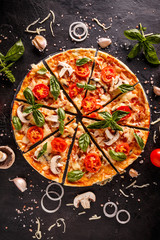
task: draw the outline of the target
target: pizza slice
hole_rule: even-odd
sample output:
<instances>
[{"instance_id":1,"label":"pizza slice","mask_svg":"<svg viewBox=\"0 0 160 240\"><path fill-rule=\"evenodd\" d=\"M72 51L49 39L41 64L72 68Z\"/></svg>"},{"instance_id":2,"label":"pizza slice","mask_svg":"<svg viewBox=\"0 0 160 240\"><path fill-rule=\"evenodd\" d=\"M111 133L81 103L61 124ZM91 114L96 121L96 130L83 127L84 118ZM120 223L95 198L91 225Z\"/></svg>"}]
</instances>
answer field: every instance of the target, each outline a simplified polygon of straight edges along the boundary
<instances>
[{"instance_id":1,"label":"pizza slice","mask_svg":"<svg viewBox=\"0 0 160 240\"><path fill-rule=\"evenodd\" d=\"M126 127L120 127L119 130L115 130L114 131L115 125L109 125L112 127L106 127L104 122L100 121L99 120L97 125L97 121L92 120L88 119L83 119L83 122L97 143L117 170L121 173L126 168L136 160L143 150L148 138L149 132L150 131L137 129ZM118 126L116 125L117 129L118 129Z\"/></svg>"},{"instance_id":2,"label":"pizza slice","mask_svg":"<svg viewBox=\"0 0 160 240\"><path fill-rule=\"evenodd\" d=\"M124 87L132 89L132 87L139 81L136 77L126 65L117 59L110 55L106 53L99 51L98 52L97 56L95 59L95 64L91 78L90 82L89 82L91 85L96 87L96 90L92 91L87 91L87 96L83 100L82 107L82 111L84 115L97 109L102 108L102 106L108 103L122 92L123 92Z\"/></svg>"},{"instance_id":3,"label":"pizza slice","mask_svg":"<svg viewBox=\"0 0 160 240\"><path fill-rule=\"evenodd\" d=\"M30 151L24 154L23 156L32 167L43 176L47 178L48 179L56 181L60 183L62 182L64 172L67 160L69 150L75 130L77 126L75 120L65 126L64 132L61 136L60 132L57 133L50 137L44 141L39 145Z\"/></svg>"},{"instance_id":4,"label":"pizza slice","mask_svg":"<svg viewBox=\"0 0 160 240\"><path fill-rule=\"evenodd\" d=\"M46 62L51 70L55 75L59 81L61 85L65 90L73 101L77 106L80 110L83 97L84 99L86 89L96 88L93 86L88 86L89 77L90 77L94 60L96 49L87 48L89 49L82 48L78 48L76 49L72 49L58 54L50 57L46 60Z\"/></svg>"},{"instance_id":5,"label":"pizza slice","mask_svg":"<svg viewBox=\"0 0 160 240\"><path fill-rule=\"evenodd\" d=\"M24 79L22 84L20 90L17 95L16 98L22 100L27 100L26 97L30 98L30 101L34 101L37 103L57 109L57 108L62 107L65 111L69 111L75 113L77 112L75 108L73 107L72 103L70 103L64 94L63 90L60 89L60 86L55 76L50 74L50 73L45 67L42 61L40 63L36 65L34 63L31 70Z\"/></svg>"},{"instance_id":6,"label":"pizza slice","mask_svg":"<svg viewBox=\"0 0 160 240\"><path fill-rule=\"evenodd\" d=\"M121 125L133 126L134 127L146 128L148 129L150 125L150 110L147 98L141 85L137 84L134 88L134 90L133 91L129 91L121 95L114 100L103 108L98 111L99 112L94 112L88 115L89 117L97 119L104 120L103 115L101 115L101 112L108 112L112 114L116 111L125 111L129 113L124 117L122 118L117 122Z\"/></svg>"},{"instance_id":7,"label":"pizza slice","mask_svg":"<svg viewBox=\"0 0 160 240\"><path fill-rule=\"evenodd\" d=\"M75 141L73 145L72 151L70 156L68 169L67 174L65 181L65 185L72 186L90 186L96 183L100 183L106 181L106 182L112 179L117 173L102 154L100 151L92 141L89 136L85 131L80 122L78 125Z\"/></svg>"},{"instance_id":8,"label":"pizza slice","mask_svg":"<svg viewBox=\"0 0 160 240\"><path fill-rule=\"evenodd\" d=\"M46 137L55 131L59 129L60 129L61 133L63 133L63 129L65 124L66 124L70 121L75 117L74 115L66 114L64 110L60 108L56 110L51 110L43 107L39 104L35 104L33 108L33 106L23 102L19 101L14 101L13 107L12 110L12 122L14 133L15 138L18 145L21 150L25 152L34 144L39 141L41 141Z\"/></svg>"}]
</instances>

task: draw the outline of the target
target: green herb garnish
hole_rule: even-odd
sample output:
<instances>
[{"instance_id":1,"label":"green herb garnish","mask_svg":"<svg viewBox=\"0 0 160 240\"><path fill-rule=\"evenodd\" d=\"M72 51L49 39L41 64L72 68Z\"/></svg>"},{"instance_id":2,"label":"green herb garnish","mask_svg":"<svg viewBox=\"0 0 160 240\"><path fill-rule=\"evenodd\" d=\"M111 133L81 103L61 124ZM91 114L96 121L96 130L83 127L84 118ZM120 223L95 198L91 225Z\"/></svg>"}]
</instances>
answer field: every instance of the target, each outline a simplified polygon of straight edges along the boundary
<instances>
[{"instance_id":1,"label":"green herb garnish","mask_svg":"<svg viewBox=\"0 0 160 240\"><path fill-rule=\"evenodd\" d=\"M143 149L145 144L144 143L143 139L135 133L134 132L134 136L138 144L141 149L142 151Z\"/></svg>"},{"instance_id":2,"label":"green herb garnish","mask_svg":"<svg viewBox=\"0 0 160 240\"><path fill-rule=\"evenodd\" d=\"M43 146L42 150L40 151L37 157L38 160L41 156L45 155L44 154L47 150L47 141Z\"/></svg>"},{"instance_id":3,"label":"green herb garnish","mask_svg":"<svg viewBox=\"0 0 160 240\"><path fill-rule=\"evenodd\" d=\"M22 126L22 124L19 118L20 117L14 116L12 119L13 124L16 130L19 130L17 131L21 130Z\"/></svg>"},{"instance_id":4,"label":"green herb garnish","mask_svg":"<svg viewBox=\"0 0 160 240\"><path fill-rule=\"evenodd\" d=\"M68 172L67 177L69 182L73 182L77 181L83 177L84 173L83 171L76 170L74 171Z\"/></svg>"},{"instance_id":5,"label":"green herb garnish","mask_svg":"<svg viewBox=\"0 0 160 240\"><path fill-rule=\"evenodd\" d=\"M81 66L89 62L93 62L92 61L90 58L84 57L86 58L83 58L76 60L76 64L77 66Z\"/></svg>"},{"instance_id":6,"label":"green herb garnish","mask_svg":"<svg viewBox=\"0 0 160 240\"><path fill-rule=\"evenodd\" d=\"M41 75L45 75L47 73L47 69L44 67L43 67L36 72Z\"/></svg>"},{"instance_id":7,"label":"green herb garnish","mask_svg":"<svg viewBox=\"0 0 160 240\"><path fill-rule=\"evenodd\" d=\"M57 100L60 93L60 86L57 79L55 75L52 75L50 78L50 91L55 99L56 100Z\"/></svg>"},{"instance_id":8,"label":"green herb garnish","mask_svg":"<svg viewBox=\"0 0 160 240\"><path fill-rule=\"evenodd\" d=\"M125 153L121 152L117 152L113 150L109 150L109 154L112 159L118 161L122 161L126 160L127 157Z\"/></svg>"},{"instance_id":9,"label":"green herb garnish","mask_svg":"<svg viewBox=\"0 0 160 240\"><path fill-rule=\"evenodd\" d=\"M96 86L89 84L84 84L78 83L76 84L78 88L83 88L87 90L94 91L92 90L96 90Z\"/></svg>"},{"instance_id":10,"label":"green herb garnish","mask_svg":"<svg viewBox=\"0 0 160 240\"><path fill-rule=\"evenodd\" d=\"M60 122L59 129L60 133L63 134L64 130L64 125L65 115L65 111L61 108L59 108L58 111L58 121Z\"/></svg>"},{"instance_id":11,"label":"green herb garnish","mask_svg":"<svg viewBox=\"0 0 160 240\"><path fill-rule=\"evenodd\" d=\"M86 133L82 134L79 138L78 143L79 141L79 147L80 147L82 151L86 152L86 151L88 147L90 142L90 138L88 134Z\"/></svg>"},{"instance_id":12,"label":"green herb garnish","mask_svg":"<svg viewBox=\"0 0 160 240\"><path fill-rule=\"evenodd\" d=\"M123 84L118 87L122 93L127 93L125 92L133 91L135 89L134 86L127 84Z\"/></svg>"},{"instance_id":13,"label":"green herb garnish","mask_svg":"<svg viewBox=\"0 0 160 240\"><path fill-rule=\"evenodd\" d=\"M135 58L141 51L143 48L143 52L145 56L145 57L149 63L154 64L160 64L156 51L153 45L151 44L156 44L160 43L160 34L144 34L144 31L147 29L143 27L142 26L141 22L139 25L139 29L133 29L124 31L124 34L128 39L133 40L137 40L138 42L132 49L128 55L129 58Z\"/></svg>"}]
</instances>

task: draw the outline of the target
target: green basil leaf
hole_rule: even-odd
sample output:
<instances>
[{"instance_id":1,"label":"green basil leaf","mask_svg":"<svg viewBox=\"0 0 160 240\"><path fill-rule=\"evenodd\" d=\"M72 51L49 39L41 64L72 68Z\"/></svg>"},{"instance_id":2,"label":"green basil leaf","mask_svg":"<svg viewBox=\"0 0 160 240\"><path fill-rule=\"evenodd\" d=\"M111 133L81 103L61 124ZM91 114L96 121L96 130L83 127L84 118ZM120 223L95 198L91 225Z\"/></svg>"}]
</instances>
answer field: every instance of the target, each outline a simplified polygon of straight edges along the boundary
<instances>
[{"instance_id":1,"label":"green basil leaf","mask_svg":"<svg viewBox=\"0 0 160 240\"><path fill-rule=\"evenodd\" d=\"M14 127L15 127L15 129L19 131L20 129L21 131L22 125L22 124L20 120L17 116L14 116L12 119Z\"/></svg>"},{"instance_id":2,"label":"green basil leaf","mask_svg":"<svg viewBox=\"0 0 160 240\"><path fill-rule=\"evenodd\" d=\"M60 121L65 119L65 111L61 108L58 109L58 113L59 121Z\"/></svg>"},{"instance_id":3,"label":"green basil leaf","mask_svg":"<svg viewBox=\"0 0 160 240\"><path fill-rule=\"evenodd\" d=\"M155 49L150 43L146 42L145 41L143 45L144 51L144 53L145 57L149 63L154 64L160 64L160 62L157 56Z\"/></svg>"},{"instance_id":4,"label":"green basil leaf","mask_svg":"<svg viewBox=\"0 0 160 240\"><path fill-rule=\"evenodd\" d=\"M47 69L44 67L43 67L36 72L41 75L45 75L47 73Z\"/></svg>"},{"instance_id":5,"label":"green basil leaf","mask_svg":"<svg viewBox=\"0 0 160 240\"><path fill-rule=\"evenodd\" d=\"M147 42L151 43L152 44L156 44L160 43L160 34L154 34L150 36L146 36Z\"/></svg>"},{"instance_id":6,"label":"green basil leaf","mask_svg":"<svg viewBox=\"0 0 160 240\"><path fill-rule=\"evenodd\" d=\"M5 57L0 51L0 59L3 60L5 59Z\"/></svg>"},{"instance_id":7,"label":"green basil leaf","mask_svg":"<svg viewBox=\"0 0 160 240\"><path fill-rule=\"evenodd\" d=\"M83 171L75 170L74 171L68 172L67 177L69 182L73 182L77 181L83 177L84 173Z\"/></svg>"},{"instance_id":8,"label":"green basil leaf","mask_svg":"<svg viewBox=\"0 0 160 240\"><path fill-rule=\"evenodd\" d=\"M88 134L86 133L85 133L80 136L78 142L79 140L79 147L80 147L82 151L86 152L86 151L88 147L90 142L90 138Z\"/></svg>"},{"instance_id":9,"label":"green basil leaf","mask_svg":"<svg viewBox=\"0 0 160 240\"><path fill-rule=\"evenodd\" d=\"M111 122L110 120L109 127L114 130L123 131L122 127L119 126L116 122L112 120Z\"/></svg>"},{"instance_id":10,"label":"green basil leaf","mask_svg":"<svg viewBox=\"0 0 160 240\"><path fill-rule=\"evenodd\" d=\"M134 136L137 142L141 149L142 151L143 149L145 144L144 143L143 139L135 133L134 132Z\"/></svg>"},{"instance_id":11,"label":"green basil leaf","mask_svg":"<svg viewBox=\"0 0 160 240\"><path fill-rule=\"evenodd\" d=\"M31 89L27 87L26 87L24 91L23 90L23 94L29 104L34 105L35 103L35 98Z\"/></svg>"},{"instance_id":12,"label":"green basil leaf","mask_svg":"<svg viewBox=\"0 0 160 240\"><path fill-rule=\"evenodd\" d=\"M10 48L5 57L5 61L11 61L15 62L16 61L24 54L24 50L25 50L24 46L21 40L18 41Z\"/></svg>"},{"instance_id":13,"label":"green basil leaf","mask_svg":"<svg viewBox=\"0 0 160 240\"><path fill-rule=\"evenodd\" d=\"M142 45L143 47L142 43L137 43L132 49L129 53L128 56L128 58L135 58L138 54L138 52L139 54L142 49Z\"/></svg>"},{"instance_id":14,"label":"green basil leaf","mask_svg":"<svg viewBox=\"0 0 160 240\"><path fill-rule=\"evenodd\" d=\"M45 120L43 114L38 110L33 110L33 116L36 126L41 127L45 124Z\"/></svg>"},{"instance_id":15,"label":"green basil leaf","mask_svg":"<svg viewBox=\"0 0 160 240\"><path fill-rule=\"evenodd\" d=\"M33 106L30 106L26 108L25 109L23 112L24 113L31 113L33 110Z\"/></svg>"},{"instance_id":16,"label":"green basil leaf","mask_svg":"<svg viewBox=\"0 0 160 240\"><path fill-rule=\"evenodd\" d=\"M96 86L89 84L84 84L78 83L76 84L78 88L83 88L87 90L94 91L92 90L96 90Z\"/></svg>"},{"instance_id":17,"label":"green basil leaf","mask_svg":"<svg viewBox=\"0 0 160 240\"><path fill-rule=\"evenodd\" d=\"M89 58L85 57L86 58L83 58L76 60L76 64L77 66L81 66L87 63L87 62L91 62L93 61Z\"/></svg>"},{"instance_id":18,"label":"green basil leaf","mask_svg":"<svg viewBox=\"0 0 160 240\"><path fill-rule=\"evenodd\" d=\"M109 154L112 159L118 161L122 161L126 160L127 157L126 154L125 154L122 152L116 152L113 150L109 150Z\"/></svg>"},{"instance_id":19,"label":"green basil leaf","mask_svg":"<svg viewBox=\"0 0 160 240\"><path fill-rule=\"evenodd\" d=\"M44 105L42 104L36 104L34 105L33 106L34 111L35 110L40 108Z\"/></svg>"},{"instance_id":20,"label":"green basil leaf","mask_svg":"<svg viewBox=\"0 0 160 240\"><path fill-rule=\"evenodd\" d=\"M134 86L127 84L123 84L118 87L122 93L127 93L125 92L133 91L135 89Z\"/></svg>"},{"instance_id":21,"label":"green basil leaf","mask_svg":"<svg viewBox=\"0 0 160 240\"><path fill-rule=\"evenodd\" d=\"M113 112L112 116L112 120L117 122L123 118L123 117L127 116L130 112L120 110L116 110L118 111Z\"/></svg>"},{"instance_id":22,"label":"green basil leaf","mask_svg":"<svg viewBox=\"0 0 160 240\"><path fill-rule=\"evenodd\" d=\"M108 112L98 112L98 114L106 120L111 120L112 119L112 115Z\"/></svg>"},{"instance_id":23,"label":"green basil leaf","mask_svg":"<svg viewBox=\"0 0 160 240\"><path fill-rule=\"evenodd\" d=\"M56 100L57 100L60 93L60 86L57 79L55 75L52 75L50 78L50 91L55 99Z\"/></svg>"},{"instance_id":24,"label":"green basil leaf","mask_svg":"<svg viewBox=\"0 0 160 240\"><path fill-rule=\"evenodd\" d=\"M58 121L60 122L59 129L60 133L63 134L64 130L64 121L62 120Z\"/></svg>"},{"instance_id":25,"label":"green basil leaf","mask_svg":"<svg viewBox=\"0 0 160 240\"><path fill-rule=\"evenodd\" d=\"M47 150L47 141L43 146L42 150L40 151L37 157L38 160L41 156L45 155L44 154Z\"/></svg>"},{"instance_id":26,"label":"green basil leaf","mask_svg":"<svg viewBox=\"0 0 160 240\"><path fill-rule=\"evenodd\" d=\"M138 31L140 30L135 29L132 29L124 31L124 35L129 39L132 40L136 40L141 41L143 38L140 32Z\"/></svg>"},{"instance_id":27,"label":"green basil leaf","mask_svg":"<svg viewBox=\"0 0 160 240\"><path fill-rule=\"evenodd\" d=\"M98 121L91 124L87 126L87 128L92 129L103 129L108 127L110 123L109 121L103 120L102 121Z\"/></svg>"}]
</instances>

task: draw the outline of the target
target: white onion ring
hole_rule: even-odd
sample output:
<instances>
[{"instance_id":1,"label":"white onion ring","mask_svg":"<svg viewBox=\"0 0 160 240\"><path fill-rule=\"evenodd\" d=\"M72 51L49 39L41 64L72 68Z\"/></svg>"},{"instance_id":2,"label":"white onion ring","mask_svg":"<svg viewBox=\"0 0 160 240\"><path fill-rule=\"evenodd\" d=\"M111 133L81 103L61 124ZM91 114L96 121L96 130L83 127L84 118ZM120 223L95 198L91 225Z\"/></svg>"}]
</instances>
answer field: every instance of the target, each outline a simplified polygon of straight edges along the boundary
<instances>
[{"instance_id":1,"label":"white onion ring","mask_svg":"<svg viewBox=\"0 0 160 240\"><path fill-rule=\"evenodd\" d=\"M63 198L64 193L64 189L63 188L59 183L54 182L50 184L49 184L46 189L46 194L49 199L55 201L61 200L62 196ZM58 197L56 198L51 197L49 194L49 189L52 185L56 185L60 187L61 191L61 194L58 194Z\"/></svg>"},{"instance_id":2,"label":"white onion ring","mask_svg":"<svg viewBox=\"0 0 160 240\"><path fill-rule=\"evenodd\" d=\"M109 202L105 203L105 204L103 208L104 215L109 218L113 218L117 213L118 208L116 204L113 202ZM110 214L106 212L106 208L109 204L110 205L114 206L115 210L112 214Z\"/></svg>"},{"instance_id":3,"label":"white onion ring","mask_svg":"<svg viewBox=\"0 0 160 240\"><path fill-rule=\"evenodd\" d=\"M60 208L61 204L61 199L59 199L59 202L58 207L52 210L49 210L44 207L44 205L43 201L45 196L47 196L48 197L46 193L45 193L41 199L41 206L44 211L48 213L54 213L55 212ZM60 196L57 192L51 191L48 193L53 193L57 195L58 196Z\"/></svg>"},{"instance_id":4,"label":"white onion ring","mask_svg":"<svg viewBox=\"0 0 160 240\"><path fill-rule=\"evenodd\" d=\"M120 209L117 213L116 217L117 221L121 224L125 224L129 222L130 220L130 213L127 211L123 209L121 211ZM126 221L121 221L119 218L119 214L122 213L122 212L127 214L128 218Z\"/></svg>"},{"instance_id":5,"label":"white onion ring","mask_svg":"<svg viewBox=\"0 0 160 240\"><path fill-rule=\"evenodd\" d=\"M69 30L69 34L71 38L75 41L80 42L86 39L86 38L88 34L88 29L86 25L84 23L80 22L74 22L70 25ZM84 30L82 34L77 34L76 31L77 28L82 28ZM81 38L78 37L83 37Z\"/></svg>"}]
</instances>

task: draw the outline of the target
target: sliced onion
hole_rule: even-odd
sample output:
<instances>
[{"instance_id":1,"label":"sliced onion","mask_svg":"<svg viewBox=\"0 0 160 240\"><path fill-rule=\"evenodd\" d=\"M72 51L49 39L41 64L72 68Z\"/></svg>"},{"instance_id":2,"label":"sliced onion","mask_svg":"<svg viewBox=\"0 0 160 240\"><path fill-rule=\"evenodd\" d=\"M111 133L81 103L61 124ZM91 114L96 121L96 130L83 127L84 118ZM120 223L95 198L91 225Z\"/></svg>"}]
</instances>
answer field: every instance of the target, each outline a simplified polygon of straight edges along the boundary
<instances>
[{"instance_id":1,"label":"sliced onion","mask_svg":"<svg viewBox=\"0 0 160 240\"><path fill-rule=\"evenodd\" d=\"M27 113L22 113L22 109L23 105L20 105L17 110L17 115L21 121L21 122L26 123L27 123L29 122L30 121L24 118L29 114Z\"/></svg>"},{"instance_id":2,"label":"sliced onion","mask_svg":"<svg viewBox=\"0 0 160 240\"><path fill-rule=\"evenodd\" d=\"M121 224L125 224L129 222L130 220L130 213L127 211L123 209L121 211L120 209L117 213L116 217L117 221ZM119 214L122 213L122 212L127 214L128 218L127 220L123 221L119 219Z\"/></svg>"},{"instance_id":3,"label":"sliced onion","mask_svg":"<svg viewBox=\"0 0 160 240\"><path fill-rule=\"evenodd\" d=\"M113 139L114 137L114 136L107 128L105 131L106 136L110 139Z\"/></svg>"},{"instance_id":4,"label":"sliced onion","mask_svg":"<svg viewBox=\"0 0 160 240\"><path fill-rule=\"evenodd\" d=\"M86 25L84 23L80 22L74 22L70 25L69 30L69 34L71 38L75 41L80 42L86 39L86 38L88 34L88 29ZM83 33L81 34L77 34L76 31L77 28L81 28L83 29Z\"/></svg>"},{"instance_id":5,"label":"sliced onion","mask_svg":"<svg viewBox=\"0 0 160 240\"><path fill-rule=\"evenodd\" d=\"M111 146L112 144L118 140L119 136L120 136L119 131L117 131L113 138L106 142L104 142L107 146Z\"/></svg>"},{"instance_id":6,"label":"sliced onion","mask_svg":"<svg viewBox=\"0 0 160 240\"><path fill-rule=\"evenodd\" d=\"M61 200L62 196L63 198L64 193L64 189L63 188L59 183L54 182L50 184L49 184L46 189L46 194L49 199L55 201ZM49 189L52 185L56 185L59 186L60 190L61 188L61 194L58 194L58 197L56 198L51 197L49 194Z\"/></svg>"},{"instance_id":7,"label":"sliced onion","mask_svg":"<svg viewBox=\"0 0 160 240\"><path fill-rule=\"evenodd\" d=\"M61 204L61 199L59 199L59 202L58 207L52 210L49 210L44 207L44 205L43 201L45 196L49 197L47 196L47 192L46 192L41 199L41 206L44 211L48 213L54 213L55 212L60 208ZM48 192L51 193L53 193L57 195L59 197L60 196L57 192L53 191Z\"/></svg>"},{"instance_id":8,"label":"sliced onion","mask_svg":"<svg viewBox=\"0 0 160 240\"><path fill-rule=\"evenodd\" d=\"M47 116L45 119L45 120L53 122L58 122L58 115L50 115L51 116Z\"/></svg>"},{"instance_id":9,"label":"sliced onion","mask_svg":"<svg viewBox=\"0 0 160 240\"><path fill-rule=\"evenodd\" d=\"M116 204L113 202L108 202L104 205L103 209L104 215L109 218L113 218L117 213L118 208ZM110 214L106 212L106 208L109 204L110 205L114 206L115 210L112 214Z\"/></svg>"}]
</instances>

